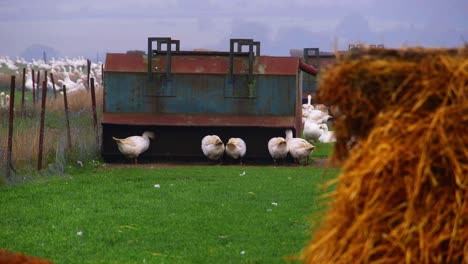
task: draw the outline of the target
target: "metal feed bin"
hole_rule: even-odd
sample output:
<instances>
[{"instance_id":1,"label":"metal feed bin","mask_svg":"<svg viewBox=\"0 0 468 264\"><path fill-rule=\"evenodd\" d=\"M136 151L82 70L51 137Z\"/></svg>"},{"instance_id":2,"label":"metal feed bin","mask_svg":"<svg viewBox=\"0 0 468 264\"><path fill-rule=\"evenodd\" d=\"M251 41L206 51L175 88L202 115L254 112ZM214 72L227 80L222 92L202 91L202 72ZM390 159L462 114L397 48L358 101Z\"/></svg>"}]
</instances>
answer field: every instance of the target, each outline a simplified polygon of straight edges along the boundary
<instances>
[{"instance_id":1,"label":"metal feed bin","mask_svg":"<svg viewBox=\"0 0 468 264\"><path fill-rule=\"evenodd\" d=\"M179 41L168 38L148 38L148 55L134 54L107 54L104 75L105 83L102 125L102 154L105 161L121 160L122 156L112 138L139 135L146 130L154 131L156 136L149 149L140 156L140 160L168 159L173 160L186 160L205 159L201 150L201 139L207 134L218 134L225 144L230 137L242 137L247 145L247 153L244 160L271 159L267 147L268 140L272 137L285 135L285 130L301 131L301 112L302 84L298 73L299 58L289 57L260 56L260 43L249 39L231 39L229 52L209 51L181 51Z\"/></svg>"}]
</instances>

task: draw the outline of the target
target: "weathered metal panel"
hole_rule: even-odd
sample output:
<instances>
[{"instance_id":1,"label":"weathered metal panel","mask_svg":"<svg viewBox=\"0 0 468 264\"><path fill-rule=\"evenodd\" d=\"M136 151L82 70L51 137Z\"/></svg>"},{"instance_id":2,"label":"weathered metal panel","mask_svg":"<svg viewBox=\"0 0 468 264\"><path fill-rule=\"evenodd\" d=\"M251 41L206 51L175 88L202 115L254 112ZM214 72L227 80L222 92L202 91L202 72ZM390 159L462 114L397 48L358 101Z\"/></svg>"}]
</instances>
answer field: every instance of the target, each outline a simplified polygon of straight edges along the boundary
<instances>
[{"instance_id":1,"label":"weathered metal panel","mask_svg":"<svg viewBox=\"0 0 468 264\"><path fill-rule=\"evenodd\" d=\"M296 85L295 78L287 76L256 76L254 86L255 96L250 98L231 96L226 96L226 89L228 85L228 76L218 75L173 74L172 93L168 95L160 95L159 90L164 88L162 83L159 87L155 82L149 82L143 73L121 73L109 72L105 77L106 86L105 93L105 113L143 113L166 114L201 114L206 113L250 115L284 115L294 116L295 111L296 97L295 89Z\"/></svg>"},{"instance_id":2,"label":"weathered metal panel","mask_svg":"<svg viewBox=\"0 0 468 264\"><path fill-rule=\"evenodd\" d=\"M151 110L150 105L146 104L144 99L146 95L145 96L146 83L144 79L144 75L117 73L113 73L105 76L105 81L106 85L104 97L105 106L104 107L104 112L136 113L137 112L150 112Z\"/></svg>"}]
</instances>

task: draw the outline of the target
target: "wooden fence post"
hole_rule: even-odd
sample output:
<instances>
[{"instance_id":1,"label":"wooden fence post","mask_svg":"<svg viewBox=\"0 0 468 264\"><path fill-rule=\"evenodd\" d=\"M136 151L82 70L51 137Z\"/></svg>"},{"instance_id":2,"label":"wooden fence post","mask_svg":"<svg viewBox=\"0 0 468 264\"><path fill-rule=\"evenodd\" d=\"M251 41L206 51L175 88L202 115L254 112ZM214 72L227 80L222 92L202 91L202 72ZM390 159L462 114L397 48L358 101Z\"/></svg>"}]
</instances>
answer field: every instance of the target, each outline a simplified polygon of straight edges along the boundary
<instances>
[{"instance_id":1,"label":"wooden fence post","mask_svg":"<svg viewBox=\"0 0 468 264\"><path fill-rule=\"evenodd\" d=\"M87 83L86 87L88 92L89 92L90 84L90 77L91 63L89 59L87 59Z\"/></svg>"},{"instance_id":2,"label":"wooden fence post","mask_svg":"<svg viewBox=\"0 0 468 264\"><path fill-rule=\"evenodd\" d=\"M94 82L94 78L92 78L90 79L91 83L91 90L92 108L93 114L94 126L96 142L96 146L99 147L99 137L97 121L96 103L95 92Z\"/></svg>"},{"instance_id":3,"label":"wooden fence post","mask_svg":"<svg viewBox=\"0 0 468 264\"><path fill-rule=\"evenodd\" d=\"M69 120L68 108L67 93L66 89L66 85L64 85L62 86L63 90L64 104L66 120L67 134L67 143L68 149L71 149L71 136Z\"/></svg>"},{"instance_id":4,"label":"wooden fence post","mask_svg":"<svg viewBox=\"0 0 468 264\"><path fill-rule=\"evenodd\" d=\"M22 91L21 106L21 110L22 114L24 110L25 96L25 83L26 79L25 81L26 75L26 68L23 68L23 72L22 87Z\"/></svg>"},{"instance_id":5,"label":"wooden fence post","mask_svg":"<svg viewBox=\"0 0 468 264\"><path fill-rule=\"evenodd\" d=\"M40 70L38 70L37 73L37 84L36 89L37 87L36 94L36 100L39 101L39 92L40 84L39 86L40 82Z\"/></svg>"},{"instance_id":6,"label":"wooden fence post","mask_svg":"<svg viewBox=\"0 0 468 264\"><path fill-rule=\"evenodd\" d=\"M40 170L42 169L42 158L43 150L44 132L45 114L47 90L47 82L48 81L44 80L42 86L42 102L41 106L40 123L39 144L39 149L38 158L37 169Z\"/></svg>"},{"instance_id":7,"label":"wooden fence post","mask_svg":"<svg viewBox=\"0 0 468 264\"><path fill-rule=\"evenodd\" d=\"M54 95L54 99L58 98L57 97L55 86L54 77L52 71L50 74L52 85L52 87Z\"/></svg>"},{"instance_id":8,"label":"wooden fence post","mask_svg":"<svg viewBox=\"0 0 468 264\"><path fill-rule=\"evenodd\" d=\"M11 76L10 92L9 113L9 120L8 133L7 154L7 158L6 177L8 178L10 177L12 165L12 143L13 133L14 117L14 113L15 81L15 75Z\"/></svg>"},{"instance_id":9,"label":"wooden fence post","mask_svg":"<svg viewBox=\"0 0 468 264\"><path fill-rule=\"evenodd\" d=\"M36 95L35 97L36 89L35 72L33 68L32 70L32 90L33 104L34 108L36 105Z\"/></svg>"}]
</instances>

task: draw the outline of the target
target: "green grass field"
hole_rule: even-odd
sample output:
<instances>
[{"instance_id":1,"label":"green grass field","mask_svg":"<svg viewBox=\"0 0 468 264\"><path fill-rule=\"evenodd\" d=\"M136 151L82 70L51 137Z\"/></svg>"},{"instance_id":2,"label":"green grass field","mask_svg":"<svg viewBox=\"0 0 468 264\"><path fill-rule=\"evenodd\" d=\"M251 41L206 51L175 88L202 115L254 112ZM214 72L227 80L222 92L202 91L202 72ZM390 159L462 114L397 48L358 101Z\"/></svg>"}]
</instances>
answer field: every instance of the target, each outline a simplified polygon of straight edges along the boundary
<instances>
[{"instance_id":1,"label":"green grass field","mask_svg":"<svg viewBox=\"0 0 468 264\"><path fill-rule=\"evenodd\" d=\"M94 145L93 128L90 112L83 112L82 105L89 105L88 95L76 96L75 109L70 112L74 149L70 151L63 150L64 130L65 121L62 107L56 105L55 110L46 112L45 163L63 162L66 176L54 176L54 171L29 172L36 164L36 142L32 136L37 134L38 112L33 110L31 92L25 94L27 107L23 115L17 114L15 120L15 142L22 142L14 146L14 164L21 179L11 182L18 185L2 185L0 174L0 248L49 259L57 263L286 263L299 254L311 237L313 230L311 223L320 223L324 208L322 195L329 191L318 187L337 176L338 170L299 166L276 167L268 166L187 166L167 168L149 168L148 164L143 168L121 167L97 165L89 161L97 158L98 150ZM311 165L316 160L328 157L332 151L333 144L313 143L316 147L311 157ZM6 138L8 116L4 111L0 116L0 135ZM17 91L15 98L16 108L20 106L21 94ZM84 168L75 168L78 159L86 164Z\"/></svg>"},{"instance_id":2,"label":"green grass field","mask_svg":"<svg viewBox=\"0 0 468 264\"><path fill-rule=\"evenodd\" d=\"M100 167L86 168L68 172L69 177L55 177L20 185L0 188L0 202L2 206L0 221L0 248L49 259L57 263L285 263L291 257L298 254L311 238L310 222L319 222L324 208L320 196L329 191L318 186L337 176L338 170L309 167L209 166L162 168L112 168Z\"/></svg>"}]
</instances>

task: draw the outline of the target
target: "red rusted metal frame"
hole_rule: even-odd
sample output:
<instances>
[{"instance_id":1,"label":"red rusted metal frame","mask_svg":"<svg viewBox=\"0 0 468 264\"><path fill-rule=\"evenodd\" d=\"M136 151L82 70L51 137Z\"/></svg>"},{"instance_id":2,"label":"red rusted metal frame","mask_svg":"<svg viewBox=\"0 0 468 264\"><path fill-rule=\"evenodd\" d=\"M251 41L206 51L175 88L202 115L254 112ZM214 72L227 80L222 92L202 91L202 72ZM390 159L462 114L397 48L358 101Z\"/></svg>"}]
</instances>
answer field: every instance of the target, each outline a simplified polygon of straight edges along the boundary
<instances>
[{"instance_id":1,"label":"red rusted metal frame","mask_svg":"<svg viewBox=\"0 0 468 264\"><path fill-rule=\"evenodd\" d=\"M297 94L295 105L295 117L294 124L296 132L295 138L296 137L301 137L302 135L302 81L300 77L299 79L299 73L297 73L296 78L296 96Z\"/></svg>"},{"instance_id":2,"label":"red rusted metal frame","mask_svg":"<svg viewBox=\"0 0 468 264\"><path fill-rule=\"evenodd\" d=\"M65 115L66 119L67 137L67 145L68 149L71 149L72 145L71 144L71 136L69 119L68 106L67 96L66 85L64 85L62 86L64 102Z\"/></svg>"},{"instance_id":3,"label":"red rusted metal frame","mask_svg":"<svg viewBox=\"0 0 468 264\"><path fill-rule=\"evenodd\" d=\"M268 116L246 115L211 114L193 114L189 115L185 114L157 114L119 113L104 113L102 119L102 123L111 124L153 125L182 126L218 126L222 123L222 126L238 126L242 123L242 126L261 127L291 127L295 122L295 116Z\"/></svg>"},{"instance_id":4,"label":"red rusted metal frame","mask_svg":"<svg viewBox=\"0 0 468 264\"><path fill-rule=\"evenodd\" d=\"M314 76L316 76L317 75L319 70L313 66L305 63L301 61L299 61L299 69L305 72Z\"/></svg>"},{"instance_id":5,"label":"red rusted metal frame","mask_svg":"<svg viewBox=\"0 0 468 264\"><path fill-rule=\"evenodd\" d=\"M104 64L101 64L101 82L104 87Z\"/></svg>"},{"instance_id":6,"label":"red rusted metal frame","mask_svg":"<svg viewBox=\"0 0 468 264\"><path fill-rule=\"evenodd\" d=\"M47 89L47 82L45 79L42 84L42 100L41 105L40 122L39 143L39 148L37 166L37 170L41 170L42 168L43 147L44 139L44 134L45 114L46 103Z\"/></svg>"},{"instance_id":7,"label":"red rusted metal frame","mask_svg":"<svg viewBox=\"0 0 468 264\"><path fill-rule=\"evenodd\" d=\"M220 56L226 56L226 57L230 56L230 52L228 51L204 51L206 50L198 51L197 50L191 51L177 51L171 50L171 54L177 56L209 56L213 57ZM240 52L235 54L237 55L235 56L241 56L248 57L249 53L247 52ZM162 55L166 55L166 51L162 50L163 51L158 51L158 54Z\"/></svg>"},{"instance_id":8,"label":"red rusted metal frame","mask_svg":"<svg viewBox=\"0 0 468 264\"><path fill-rule=\"evenodd\" d=\"M92 108L93 115L94 125L96 144L96 146L99 146L99 137L98 126L97 117L96 106L95 89L94 82L94 78L92 78L90 79L91 89Z\"/></svg>"},{"instance_id":9,"label":"red rusted metal frame","mask_svg":"<svg viewBox=\"0 0 468 264\"><path fill-rule=\"evenodd\" d=\"M203 74L229 74L229 57L223 56L208 57L200 56L181 56L173 55L171 58L171 73L178 74L190 73ZM294 76L297 74L299 58L290 57L257 56L254 61L253 70L253 75L285 75ZM148 64L145 56L133 54L114 54L107 54L105 65L105 72L146 73ZM234 59L234 74L246 74L249 68L244 57L238 59L237 55ZM165 57L160 56L153 59L153 71L157 73L165 73L167 65Z\"/></svg>"},{"instance_id":10,"label":"red rusted metal frame","mask_svg":"<svg viewBox=\"0 0 468 264\"><path fill-rule=\"evenodd\" d=\"M15 81L15 75L11 76L10 88L10 92L9 113L9 118L8 133L7 154L7 158L6 177L9 178L11 173L12 163L12 141L13 135L14 117L14 113Z\"/></svg>"}]
</instances>

